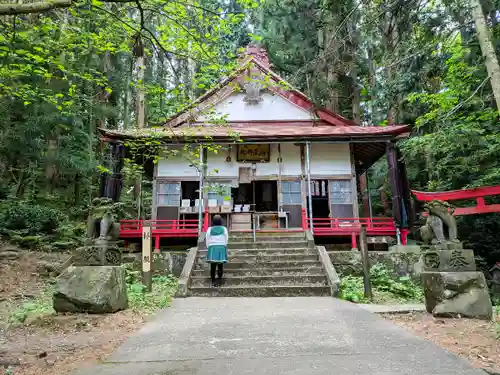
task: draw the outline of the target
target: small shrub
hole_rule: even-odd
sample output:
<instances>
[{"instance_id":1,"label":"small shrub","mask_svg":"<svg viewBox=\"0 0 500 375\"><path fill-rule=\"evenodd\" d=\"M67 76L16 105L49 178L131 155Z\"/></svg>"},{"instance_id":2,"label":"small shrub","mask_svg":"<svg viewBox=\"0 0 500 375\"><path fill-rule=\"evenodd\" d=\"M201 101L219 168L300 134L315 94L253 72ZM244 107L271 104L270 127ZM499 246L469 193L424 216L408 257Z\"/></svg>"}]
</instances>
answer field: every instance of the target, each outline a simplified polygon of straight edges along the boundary
<instances>
[{"instance_id":1,"label":"small shrub","mask_svg":"<svg viewBox=\"0 0 500 375\"><path fill-rule=\"evenodd\" d=\"M52 306L52 296L53 290L49 287L37 299L25 303L19 308L11 313L9 319L9 323L16 325L21 324L25 324L37 318L41 318L45 316L53 315L55 312Z\"/></svg>"},{"instance_id":2,"label":"small shrub","mask_svg":"<svg viewBox=\"0 0 500 375\"><path fill-rule=\"evenodd\" d=\"M173 275L163 276L153 276L152 281L152 292L147 292L147 287L140 282L140 272L131 270L126 267L127 271L127 291L129 303L129 306L132 310L148 314L152 314L161 309L169 306L171 301L177 290L178 284L178 280Z\"/></svg>"},{"instance_id":3,"label":"small shrub","mask_svg":"<svg viewBox=\"0 0 500 375\"><path fill-rule=\"evenodd\" d=\"M407 302L423 301L423 288L414 282L407 276L398 277L385 266L382 264L376 264L370 268L370 277L374 299L386 302L390 301ZM362 277L349 276L341 277L341 291L340 298L346 300L357 303L369 302L364 296L364 285Z\"/></svg>"},{"instance_id":4,"label":"small shrub","mask_svg":"<svg viewBox=\"0 0 500 375\"><path fill-rule=\"evenodd\" d=\"M419 301L423 299L423 291L421 287L415 283L407 276L403 276L397 277L386 267L382 264L376 264L370 268L370 278L373 285L380 291L388 292L397 297L404 299L404 300Z\"/></svg>"},{"instance_id":5,"label":"small shrub","mask_svg":"<svg viewBox=\"0 0 500 375\"><path fill-rule=\"evenodd\" d=\"M3 230L9 230L18 231L20 235L52 234L61 222L65 219L65 215L60 211L56 209L24 201L16 201L8 200L1 203L0 210L0 224Z\"/></svg>"},{"instance_id":6,"label":"small shrub","mask_svg":"<svg viewBox=\"0 0 500 375\"><path fill-rule=\"evenodd\" d=\"M357 303L364 302L367 300L364 296L364 288L363 279L360 277L350 276L346 276L341 278L341 283L340 288L341 292L340 294L340 298L345 300Z\"/></svg>"}]
</instances>

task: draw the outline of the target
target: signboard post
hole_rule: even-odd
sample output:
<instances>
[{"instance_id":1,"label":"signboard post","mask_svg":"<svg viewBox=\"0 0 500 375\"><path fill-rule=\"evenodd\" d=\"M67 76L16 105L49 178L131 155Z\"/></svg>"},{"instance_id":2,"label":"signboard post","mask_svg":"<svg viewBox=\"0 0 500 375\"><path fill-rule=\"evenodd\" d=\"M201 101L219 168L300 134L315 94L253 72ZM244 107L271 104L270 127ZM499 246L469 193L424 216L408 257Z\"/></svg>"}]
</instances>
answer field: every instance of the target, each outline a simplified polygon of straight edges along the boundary
<instances>
[{"instance_id":1,"label":"signboard post","mask_svg":"<svg viewBox=\"0 0 500 375\"><path fill-rule=\"evenodd\" d=\"M143 283L147 288L148 292L152 292L152 271L151 273L152 253L151 221L145 220L143 224L142 233L142 273Z\"/></svg>"},{"instance_id":2,"label":"signboard post","mask_svg":"<svg viewBox=\"0 0 500 375\"><path fill-rule=\"evenodd\" d=\"M366 230L365 226L361 226L360 235L360 246L363 268L364 290L364 296L369 299L372 299L372 290L370 276L370 269L368 251L367 245Z\"/></svg>"}]
</instances>

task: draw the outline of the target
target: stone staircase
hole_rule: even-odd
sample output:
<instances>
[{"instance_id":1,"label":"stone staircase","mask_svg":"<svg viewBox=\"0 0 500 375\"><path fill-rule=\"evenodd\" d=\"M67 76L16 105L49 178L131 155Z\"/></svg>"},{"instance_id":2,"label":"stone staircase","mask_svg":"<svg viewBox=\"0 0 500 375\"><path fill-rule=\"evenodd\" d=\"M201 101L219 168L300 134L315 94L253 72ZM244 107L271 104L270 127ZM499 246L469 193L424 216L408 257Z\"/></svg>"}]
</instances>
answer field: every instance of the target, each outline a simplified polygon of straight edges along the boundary
<instances>
[{"instance_id":1,"label":"stone staircase","mask_svg":"<svg viewBox=\"0 0 500 375\"><path fill-rule=\"evenodd\" d=\"M219 287L211 287L209 265L205 261L207 250L198 250L197 257L191 276L191 280L188 292L190 296L262 297L283 296L330 296L331 292L324 269L314 246L309 246L304 233L276 234L263 234L258 234L256 242L253 242L252 234L232 234L229 243L229 262L224 267L223 285Z\"/></svg>"}]
</instances>

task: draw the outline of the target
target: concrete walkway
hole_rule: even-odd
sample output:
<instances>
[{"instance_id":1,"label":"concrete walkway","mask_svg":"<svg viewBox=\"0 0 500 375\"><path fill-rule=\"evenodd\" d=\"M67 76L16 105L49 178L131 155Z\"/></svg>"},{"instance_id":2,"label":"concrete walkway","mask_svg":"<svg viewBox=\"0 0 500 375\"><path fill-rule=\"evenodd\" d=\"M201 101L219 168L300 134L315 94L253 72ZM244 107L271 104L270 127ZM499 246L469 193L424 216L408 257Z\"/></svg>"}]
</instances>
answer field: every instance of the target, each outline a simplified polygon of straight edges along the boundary
<instances>
[{"instance_id":1,"label":"concrete walkway","mask_svg":"<svg viewBox=\"0 0 500 375\"><path fill-rule=\"evenodd\" d=\"M427 311L424 304L397 304L389 305L367 304L358 304L358 306L364 309L373 313L383 314L400 313L423 312Z\"/></svg>"},{"instance_id":2,"label":"concrete walkway","mask_svg":"<svg viewBox=\"0 0 500 375\"><path fill-rule=\"evenodd\" d=\"M464 361L429 342L415 336L368 311L350 303L327 297L263 298L192 298L175 300L172 307L162 312L128 340L104 363L96 367L80 370L77 375L273 375L281 374L310 375L365 375L486 375L482 370L475 370Z\"/></svg>"}]
</instances>

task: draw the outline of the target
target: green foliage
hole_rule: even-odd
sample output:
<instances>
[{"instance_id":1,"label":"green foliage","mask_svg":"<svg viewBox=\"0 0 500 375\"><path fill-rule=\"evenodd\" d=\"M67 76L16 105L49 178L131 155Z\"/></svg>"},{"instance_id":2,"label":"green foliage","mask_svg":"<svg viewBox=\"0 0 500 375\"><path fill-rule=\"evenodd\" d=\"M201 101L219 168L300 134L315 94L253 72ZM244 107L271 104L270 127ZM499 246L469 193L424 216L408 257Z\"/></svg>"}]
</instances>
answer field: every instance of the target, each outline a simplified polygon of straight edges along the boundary
<instances>
[{"instance_id":1,"label":"green foliage","mask_svg":"<svg viewBox=\"0 0 500 375\"><path fill-rule=\"evenodd\" d=\"M129 302L129 308L135 311L147 314L152 314L161 309L168 307L177 290L178 284L178 280L173 275L163 276L153 276L152 281L152 292L147 292L147 287L140 282L140 272L127 269L127 291Z\"/></svg>"},{"instance_id":2,"label":"green foliage","mask_svg":"<svg viewBox=\"0 0 500 375\"><path fill-rule=\"evenodd\" d=\"M17 309L13 311L10 315L9 319L9 323L14 325L25 324L29 324L33 321L37 319L42 319L45 317L55 314L52 305L52 299L53 289L49 286L42 294L32 301L26 302Z\"/></svg>"},{"instance_id":3,"label":"green foliage","mask_svg":"<svg viewBox=\"0 0 500 375\"><path fill-rule=\"evenodd\" d=\"M391 271L388 268L381 264L376 264L370 268L370 279L377 290L387 292L398 298L411 301L423 301L423 291L421 287L416 284L407 276L395 277Z\"/></svg>"},{"instance_id":4,"label":"green foliage","mask_svg":"<svg viewBox=\"0 0 500 375\"><path fill-rule=\"evenodd\" d=\"M370 268L370 278L372 285L372 291L374 295L374 302L388 302L395 301L403 303L408 302L423 301L423 289L407 276L397 276L383 264L376 264ZM364 286L362 277L350 276L345 276L341 278L341 291L340 298L346 300L357 303L369 303L370 301L364 297Z\"/></svg>"},{"instance_id":5,"label":"green foliage","mask_svg":"<svg viewBox=\"0 0 500 375\"><path fill-rule=\"evenodd\" d=\"M74 3L71 8L14 17L4 16L0 28L0 135L0 198L11 196L21 202L28 200L36 205L42 202L62 211L72 220L85 220L94 197L98 195L98 174L104 171L118 173L106 161L107 147L100 148L97 128L132 130L138 121L135 100L143 90L146 100L146 127L160 125L179 109L191 105L194 98L214 86L234 66L239 49L249 41L247 11L258 8L259 0L202 0L191 2L145 0L137 3L105 2L93 1L88 4ZM130 160L123 169L126 178L125 193L135 183L134 178L139 173L145 181L150 178L144 166L148 158L143 156L142 160ZM140 202L127 198L127 206L119 217L136 217ZM144 47L144 66L137 66L140 46ZM149 211L149 204L140 203L142 216ZM39 228L20 223L19 227L29 226L28 231L38 232ZM159 150L151 143L150 151ZM187 150L186 155L193 155L192 150ZM149 195L142 200L151 201Z\"/></svg>"},{"instance_id":6,"label":"green foliage","mask_svg":"<svg viewBox=\"0 0 500 375\"><path fill-rule=\"evenodd\" d=\"M364 286L362 277L350 276L345 276L341 278L340 292L340 298L349 301L357 303L365 303L368 301L364 295Z\"/></svg>"},{"instance_id":7,"label":"green foliage","mask_svg":"<svg viewBox=\"0 0 500 375\"><path fill-rule=\"evenodd\" d=\"M32 202L26 201L6 200L1 203L0 208L0 221L2 229L14 230L26 235L47 234L51 234L55 232L58 226L66 217L61 211L46 206L42 206Z\"/></svg>"}]
</instances>

